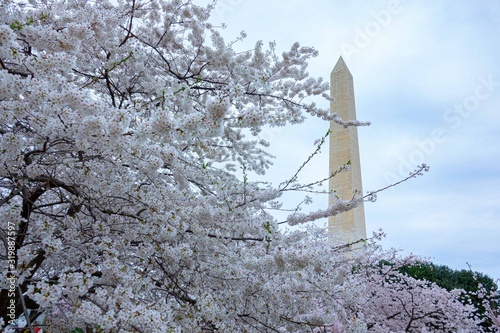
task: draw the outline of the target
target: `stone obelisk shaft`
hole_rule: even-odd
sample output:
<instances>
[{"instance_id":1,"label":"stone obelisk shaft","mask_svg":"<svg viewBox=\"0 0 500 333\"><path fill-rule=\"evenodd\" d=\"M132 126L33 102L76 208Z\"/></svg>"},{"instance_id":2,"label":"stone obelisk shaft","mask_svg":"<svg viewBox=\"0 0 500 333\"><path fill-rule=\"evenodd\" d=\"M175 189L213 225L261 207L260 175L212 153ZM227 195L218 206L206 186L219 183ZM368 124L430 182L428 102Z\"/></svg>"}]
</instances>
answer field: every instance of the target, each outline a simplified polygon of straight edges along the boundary
<instances>
[{"instance_id":1,"label":"stone obelisk shaft","mask_svg":"<svg viewBox=\"0 0 500 333\"><path fill-rule=\"evenodd\" d=\"M345 200L352 199L355 194L363 194L362 187L357 127L351 126L346 128L331 121L330 130L330 171L335 172L339 167L350 163L350 170L340 172L334 177L330 179L329 187L331 192L329 203L333 204L336 197ZM342 57L340 57L331 74L331 95L333 99L330 106L331 112L335 112L344 120L355 120L356 118L353 78ZM362 239L366 239L366 230L363 204L354 209L329 218L329 230L334 241L344 244L352 243Z\"/></svg>"}]
</instances>

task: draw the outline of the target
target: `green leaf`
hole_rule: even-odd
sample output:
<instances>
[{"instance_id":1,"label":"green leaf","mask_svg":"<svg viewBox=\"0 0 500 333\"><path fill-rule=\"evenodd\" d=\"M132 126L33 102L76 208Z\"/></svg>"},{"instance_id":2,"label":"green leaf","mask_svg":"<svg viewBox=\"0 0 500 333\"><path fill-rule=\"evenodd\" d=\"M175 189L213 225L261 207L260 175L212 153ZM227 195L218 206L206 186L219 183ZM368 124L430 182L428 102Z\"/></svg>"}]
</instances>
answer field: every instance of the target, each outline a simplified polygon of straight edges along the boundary
<instances>
[{"instance_id":1,"label":"green leaf","mask_svg":"<svg viewBox=\"0 0 500 333\"><path fill-rule=\"evenodd\" d=\"M16 19L14 22L10 24L11 29L16 30L21 30L23 25L18 21Z\"/></svg>"},{"instance_id":2,"label":"green leaf","mask_svg":"<svg viewBox=\"0 0 500 333\"><path fill-rule=\"evenodd\" d=\"M272 233L272 228L271 230L272 225L270 221L266 221L263 225L264 229L269 233Z\"/></svg>"}]
</instances>

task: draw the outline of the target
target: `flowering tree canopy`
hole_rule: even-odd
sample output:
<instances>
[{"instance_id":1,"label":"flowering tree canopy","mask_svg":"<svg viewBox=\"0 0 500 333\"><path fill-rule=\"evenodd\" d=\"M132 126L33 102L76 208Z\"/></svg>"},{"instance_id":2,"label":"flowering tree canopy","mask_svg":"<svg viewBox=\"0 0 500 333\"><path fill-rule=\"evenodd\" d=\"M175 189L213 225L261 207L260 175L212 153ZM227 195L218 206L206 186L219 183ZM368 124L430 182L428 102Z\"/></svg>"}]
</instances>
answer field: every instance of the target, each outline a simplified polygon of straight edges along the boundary
<instances>
[{"instance_id":1,"label":"flowering tree canopy","mask_svg":"<svg viewBox=\"0 0 500 333\"><path fill-rule=\"evenodd\" d=\"M284 191L302 188L293 178L276 187L248 180L247 172L263 173L271 164L265 142L257 137L263 126L283 126L302 122L307 115L352 126L359 123L342 119L306 100L312 96L327 96L328 84L307 74L307 61L318 53L312 48L296 44L279 56L260 42L250 51L237 54L208 21L211 7L200 7L187 0L116 1L34 0L25 5L5 0L0 6L0 238L1 285L0 310L3 327L24 312L33 318L41 311L63 333L76 328L99 332L288 332L437 331L473 331L477 324L470 308L458 302L457 295L397 273L393 266L378 265L387 256L371 245L348 255L344 247L333 246L320 231L282 232L268 211ZM314 213L289 216L288 223L299 224L354 207L363 200L357 198Z\"/></svg>"}]
</instances>

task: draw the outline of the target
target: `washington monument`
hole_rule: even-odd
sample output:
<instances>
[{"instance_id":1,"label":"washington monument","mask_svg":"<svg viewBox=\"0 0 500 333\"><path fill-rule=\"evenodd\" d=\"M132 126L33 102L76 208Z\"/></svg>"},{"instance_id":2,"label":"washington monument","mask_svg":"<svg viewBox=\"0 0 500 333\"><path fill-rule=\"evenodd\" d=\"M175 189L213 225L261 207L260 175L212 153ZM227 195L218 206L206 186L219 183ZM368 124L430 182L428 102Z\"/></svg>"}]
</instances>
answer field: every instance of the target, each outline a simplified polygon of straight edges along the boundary
<instances>
[{"instance_id":1,"label":"washington monument","mask_svg":"<svg viewBox=\"0 0 500 333\"><path fill-rule=\"evenodd\" d=\"M331 121L330 129L330 159L329 164L330 174L349 162L350 170L340 172L335 176L330 178L329 187L331 193L328 204L333 204L336 197L345 200L352 199L355 194L363 194L362 187L357 127L351 126L346 128ZM332 100L330 106L331 112L335 112L344 120L356 120L356 115L353 82L353 77L341 56L331 73L331 94ZM354 209L329 218L328 226L333 239L343 244L349 244L366 238L366 231L364 211L364 206L360 205Z\"/></svg>"}]
</instances>

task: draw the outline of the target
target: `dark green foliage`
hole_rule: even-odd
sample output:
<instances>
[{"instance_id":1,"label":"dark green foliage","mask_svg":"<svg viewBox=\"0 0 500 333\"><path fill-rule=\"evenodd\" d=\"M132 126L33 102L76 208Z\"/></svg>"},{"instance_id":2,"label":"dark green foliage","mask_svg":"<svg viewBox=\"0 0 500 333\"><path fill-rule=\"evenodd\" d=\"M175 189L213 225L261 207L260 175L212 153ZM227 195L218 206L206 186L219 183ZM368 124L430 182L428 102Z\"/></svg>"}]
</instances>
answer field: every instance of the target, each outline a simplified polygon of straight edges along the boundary
<instances>
[{"instance_id":1,"label":"dark green foliage","mask_svg":"<svg viewBox=\"0 0 500 333\"><path fill-rule=\"evenodd\" d=\"M453 270L447 266L423 263L410 266L404 266L399 269L399 271L417 279L425 280L436 283L439 286L448 290L459 289L463 289L467 292L473 292L477 291L478 283L480 283L488 290L497 290L497 287L494 281L487 275L469 270Z\"/></svg>"}]
</instances>

